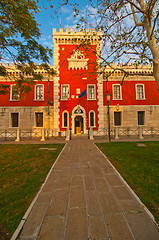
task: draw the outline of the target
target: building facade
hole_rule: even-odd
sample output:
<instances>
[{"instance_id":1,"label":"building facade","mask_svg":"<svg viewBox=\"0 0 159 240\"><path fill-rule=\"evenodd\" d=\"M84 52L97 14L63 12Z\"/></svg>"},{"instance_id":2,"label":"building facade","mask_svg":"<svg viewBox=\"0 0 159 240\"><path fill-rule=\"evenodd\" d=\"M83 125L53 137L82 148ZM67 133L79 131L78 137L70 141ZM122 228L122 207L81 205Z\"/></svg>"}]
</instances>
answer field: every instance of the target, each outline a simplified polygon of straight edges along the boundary
<instances>
[{"instance_id":1,"label":"building facade","mask_svg":"<svg viewBox=\"0 0 159 240\"><path fill-rule=\"evenodd\" d=\"M140 66L137 68L133 65L124 65L119 64L105 67L104 72L99 69L101 50L102 39L101 32L96 33L94 30L85 32L66 29L66 31L53 29L54 55L54 68L57 73L55 77L49 77L46 73L41 70L36 70L43 74L43 80L34 85L30 94L21 96L16 91L14 80L13 78L6 79L2 77L0 79L1 84L6 83L10 86L10 90L9 94L0 96L0 130L29 129L34 131L36 137L36 132L44 128L48 135L51 130L53 136L57 136L59 133L64 135L68 129L74 134L87 134L90 128L94 130L94 135L98 135L98 133L105 134L106 129L108 129L108 104L106 94L111 94L109 103L110 117L110 129L120 128L135 129L139 127L155 129L159 129L159 93L157 90L157 85L153 76L148 76L152 71L152 67L148 65ZM12 66L7 65L8 71L12 75L18 76L20 72ZM123 80L123 72L119 69L123 69L131 74Z\"/></svg>"}]
</instances>

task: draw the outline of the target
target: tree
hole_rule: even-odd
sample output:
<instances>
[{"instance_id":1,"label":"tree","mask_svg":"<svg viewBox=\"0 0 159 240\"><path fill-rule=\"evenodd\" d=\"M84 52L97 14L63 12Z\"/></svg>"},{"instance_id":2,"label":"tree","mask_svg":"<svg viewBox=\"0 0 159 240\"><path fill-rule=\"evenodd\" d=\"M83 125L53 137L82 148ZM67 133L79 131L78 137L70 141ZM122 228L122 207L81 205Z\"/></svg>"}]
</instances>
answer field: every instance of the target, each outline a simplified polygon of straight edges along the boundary
<instances>
[{"instance_id":1,"label":"tree","mask_svg":"<svg viewBox=\"0 0 159 240\"><path fill-rule=\"evenodd\" d=\"M76 27L84 29L87 28L94 28L97 30L102 30L103 46L103 55L102 59L106 64L111 65L112 62L121 61L125 63L129 63L136 62L136 68L139 63L153 63L153 75L157 83L158 88L159 90L159 45L158 47L159 39L159 0L93 0L89 0L87 6L85 6L85 14L83 11L81 14L78 3L72 3L67 0L62 2L62 6L69 3L73 8L75 12L75 15L80 21Z\"/></svg>"},{"instance_id":2,"label":"tree","mask_svg":"<svg viewBox=\"0 0 159 240\"><path fill-rule=\"evenodd\" d=\"M31 85L34 84L34 80L42 80L42 75L34 72L38 68L34 63L35 60L38 60L43 63L38 67L45 70L51 75L55 74L55 71L49 67L49 58L52 54L50 49L39 44L38 40L41 35L36 21L34 15L40 11L39 8L34 0L1 0L0 3L0 62L4 62L8 61L14 63L16 68L20 70L20 76L17 77L9 75L6 67L1 64L0 67L0 76L1 76L13 79L17 84L17 86L21 93L25 92L29 92L31 89ZM1 83L0 88L0 94L7 94L8 85L6 84L2 85Z\"/></svg>"}]
</instances>

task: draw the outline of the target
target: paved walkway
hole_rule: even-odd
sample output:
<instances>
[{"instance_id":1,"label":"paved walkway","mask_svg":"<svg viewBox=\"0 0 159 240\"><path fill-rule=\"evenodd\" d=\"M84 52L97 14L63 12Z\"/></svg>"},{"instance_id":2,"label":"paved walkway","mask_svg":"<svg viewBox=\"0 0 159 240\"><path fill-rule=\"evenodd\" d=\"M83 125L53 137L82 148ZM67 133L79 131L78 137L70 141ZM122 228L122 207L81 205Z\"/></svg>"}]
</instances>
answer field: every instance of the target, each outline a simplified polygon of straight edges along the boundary
<instances>
[{"instance_id":1,"label":"paved walkway","mask_svg":"<svg viewBox=\"0 0 159 240\"><path fill-rule=\"evenodd\" d=\"M58 159L50 175L26 220L20 235L17 239L24 240L97 240L154 240L159 240L159 232L157 227L138 202L112 166L96 147L93 143L84 137L77 137L67 143L67 145Z\"/></svg>"}]
</instances>

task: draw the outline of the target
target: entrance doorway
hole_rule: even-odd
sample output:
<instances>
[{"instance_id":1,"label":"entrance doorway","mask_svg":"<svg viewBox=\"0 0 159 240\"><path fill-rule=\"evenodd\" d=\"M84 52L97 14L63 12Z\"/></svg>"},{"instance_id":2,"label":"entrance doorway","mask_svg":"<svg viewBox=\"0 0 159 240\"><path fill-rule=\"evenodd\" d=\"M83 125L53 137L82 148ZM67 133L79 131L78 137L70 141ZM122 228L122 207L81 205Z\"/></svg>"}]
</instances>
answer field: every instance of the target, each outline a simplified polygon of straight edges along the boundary
<instances>
[{"instance_id":1,"label":"entrance doorway","mask_svg":"<svg viewBox=\"0 0 159 240\"><path fill-rule=\"evenodd\" d=\"M74 127L75 125L75 134L82 134L83 132L83 117L81 116L76 116L74 120L75 122Z\"/></svg>"}]
</instances>

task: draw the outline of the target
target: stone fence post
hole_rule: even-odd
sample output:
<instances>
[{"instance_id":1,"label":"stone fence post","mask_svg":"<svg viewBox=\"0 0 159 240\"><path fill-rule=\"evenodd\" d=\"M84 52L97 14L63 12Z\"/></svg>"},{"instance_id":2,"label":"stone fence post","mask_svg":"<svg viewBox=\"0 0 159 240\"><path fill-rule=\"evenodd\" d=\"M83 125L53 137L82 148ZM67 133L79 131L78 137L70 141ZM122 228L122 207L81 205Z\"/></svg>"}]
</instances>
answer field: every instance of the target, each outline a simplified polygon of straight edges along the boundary
<instances>
[{"instance_id":1,"label":"stone fence post","mask_svg":"<svg viewBox=\"0 0 159 240\"><path fill-rule=\"evenodd\" d=\"M90 127L89 134L89 138L90 140L94 140L93 133L93 127Z\"/></svg>"},{"instance_id":2,"label":"stone fence post","mask_svg":"<svg viewBox=\"0 0 159 240\"><path fill-rule=\"evenodd\" d=\"M70 131L68 127L66 130L66 139L64 140L69 141L70 139Z\"/></svg>"},{"instance_id":3,"label":"stone fence post","mask_svg":"<svg viewBox=\"0 0 159 240\"><path fill-rule=\"evenodd\" d=\"M43 127L42 132L42 136L41 141L45 141L45 132Z\"/></svg>"},{"instance_id":4,"label":"stone fence post","mask_svg":"<svg viewBox=\"0 0 159 240\"><path fill-rule=\"evenodd\" d=\"M117 127L115 127L115 139L119 139L119 128Z\"/></svg>"},{"instance_id":5,"label":"stone fence post","mask_svg":"<svg viewBox=\"0 0 159 240\"><path fill-rule=\"evenodd\" d=\"M140 125L139 130L139 139L143 139L142 128Z\"/></svg>"},{"instance_id":6,"label":"stone fence post","mask_svg":"<svg viewBox=\"0 0 159 240\"><path fill-rule=\"evenodd\" d=\"M20 131L18 127L17 129L17 137L15 141L20 141Z\"/></svg>"}]
</instances>

